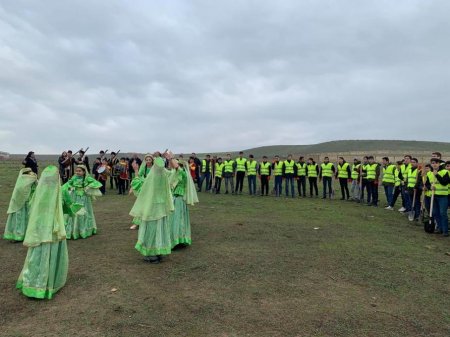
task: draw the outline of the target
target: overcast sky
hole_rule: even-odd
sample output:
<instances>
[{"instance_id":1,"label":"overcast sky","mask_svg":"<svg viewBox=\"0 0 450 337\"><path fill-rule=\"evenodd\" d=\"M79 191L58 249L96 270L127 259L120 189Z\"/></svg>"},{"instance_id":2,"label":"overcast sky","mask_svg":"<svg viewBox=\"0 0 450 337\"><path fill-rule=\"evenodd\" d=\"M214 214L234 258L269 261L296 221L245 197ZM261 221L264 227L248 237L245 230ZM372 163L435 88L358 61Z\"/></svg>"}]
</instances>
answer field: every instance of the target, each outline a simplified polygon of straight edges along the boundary
<instances>
[{"instance_id":1,"label":"overcast sky","mask_svg":"<svg viewBox=\"0 0 450 337\"><path fill-rule=\"evenodd\" d=\"M39 153L59 153L63 150L89 146L93 152L103 149L144 152L168 147L176 152L236 150L265 145L290 144L309 144L338 139L396 139L450 141L450 1L415 0L253 1L161 1L65 0L25 1L0 1L0 150L18 154L33 150Z\"/></svg>"}]
</instances>

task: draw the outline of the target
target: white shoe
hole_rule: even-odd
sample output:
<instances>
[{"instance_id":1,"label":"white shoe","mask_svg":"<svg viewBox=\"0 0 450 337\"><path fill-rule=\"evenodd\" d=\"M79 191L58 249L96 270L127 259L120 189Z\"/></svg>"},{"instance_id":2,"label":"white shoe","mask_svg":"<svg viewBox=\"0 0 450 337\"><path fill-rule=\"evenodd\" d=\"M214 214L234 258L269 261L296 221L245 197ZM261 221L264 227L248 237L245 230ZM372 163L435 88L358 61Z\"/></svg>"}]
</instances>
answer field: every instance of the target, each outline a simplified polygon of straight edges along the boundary
<instances>
[{"instance_id":1,"label":"white shoe","mask_svg":"<svg viewBox=\"0 0 450 337\"><path fill-rule=\"evenodd\" d=\"M391 210L392 212L393 208L394 207L388 206L384 208L387 210Z\"/></svg>"},{"instance_id":2,"label":"white shoe","mask_svg":"<svg viewBox=\"0 0 450 337\"><path fill-rule=\"evenodd\" d=\"M406 208L402 207L397 211L402 212L406 211Z\"/></svg>"}]
</instances>

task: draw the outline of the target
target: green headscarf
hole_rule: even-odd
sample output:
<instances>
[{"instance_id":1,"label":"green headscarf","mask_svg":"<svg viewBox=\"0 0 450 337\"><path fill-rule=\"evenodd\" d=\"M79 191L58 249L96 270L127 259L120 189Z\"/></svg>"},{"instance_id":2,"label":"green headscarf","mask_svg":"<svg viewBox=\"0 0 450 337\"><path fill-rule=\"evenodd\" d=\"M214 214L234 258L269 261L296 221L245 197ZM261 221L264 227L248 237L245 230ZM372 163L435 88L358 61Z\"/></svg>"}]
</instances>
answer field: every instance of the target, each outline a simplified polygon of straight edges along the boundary
<instances>
[{"instance_id":1,"label":"green headscarf","mask_svg":"<svg viewBox=\"0 0 450 337\"><path fill-rule=\"evenodd\" d=\"M24 241L24 246L33 247L38 246L43 243L57 242L66 239L66 235L63 215L61 190L59 173L57 167L52 165L45 168L42 174L31 203L31 208L28 225Z\"/></svg>"},{"instance_id":2,"label":"green headscarf","mask_svg":"<svg viewBox=\"0 0 450 337\"><path fill-rule=\"evenodd\" d=\"M170 172L165 169L163 159L158 157L154 160L154 164L151 171L144 182L141 190L136 200L134 205L129 214L142 220L143 221L147 221L158 220L168 215L174 208L173 199L169 183L169 177Z\"/></svg>"},{"instance_id":3,"label":"green headscarf","mask_svg":"<svg viewBox=\"0 0 450 337\"><path fill-rule=\"evenodd\" d=\"M147 168L146 162L145 160L147 157L151 157L154 160L153 156L150 154L146 154L144 158L144 161L142 162L139 168L138 174L141 178L145 179L149 172L147 172L147 170L151 170L151 168Z\"/></svg>"},{"instance_id":4,"label":"green headscarf","mask_svg":"<svg viewBox=\"0 0 450 337\"><path fill-rule=\"evenodd\" d=\"M66 199L65 193L69 190L75 188L77 193L86 193L86 194L94 197L97 196L103 196L99 190L103 186L100 182L94 179L88 172L86 166L82 165L75 166L84 170L85 174L84 178L79 176L75 175L67 182L63 186L63 195Z\"/></svg>"},{"instance_id":5,"label":"green headscarf","mask_svg":"<svg viewBox=\"0 0 450 337\"><path fill-rule=\"evenodd\" d=\"M7 214L15 213L19 210L24 207L25 203L29 200L32 190L35 185L37 181L37 175L29 168L24 168L20 170L13 192L7 212Z\"/></svg>"}]
</instances>

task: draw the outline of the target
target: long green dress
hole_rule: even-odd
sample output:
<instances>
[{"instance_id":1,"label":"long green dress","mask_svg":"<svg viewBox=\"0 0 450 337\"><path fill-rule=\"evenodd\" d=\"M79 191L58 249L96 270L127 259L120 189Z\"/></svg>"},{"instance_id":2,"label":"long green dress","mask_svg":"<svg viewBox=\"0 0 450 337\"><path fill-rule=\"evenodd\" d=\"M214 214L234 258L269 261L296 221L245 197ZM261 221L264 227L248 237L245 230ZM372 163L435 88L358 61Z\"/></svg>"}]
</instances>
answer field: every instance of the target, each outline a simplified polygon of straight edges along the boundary
<instances>
[{"instance_id":1,"label":"long green dress","mask_svg":"<svg viewBox=\"0 0 450 337\"><path fill-rule=\"evenodd\" d=\"M13 192L7 212L8 216L3 237L5 240L19 241L23 241L24 239L29 217L29 204L37 184L37 175L29 168L24 168L20 170Z\"/></svg>"},{"instance_id":2,"label":"long green dress","mask_svg":"<svg viewBox=\"0 0 450 337\"><path fill-rule=\"evenodd\" d=\"M93 199L98 196L103 196L99 189L103 186L101 183L93 178L85 171L86 173L85 177L78 176L74 176L62 186L63 194L65 199L70 199L72 203L83 206L79 211L73 214L65 214L65 226L67 239L87 238L97 233L97 227L92 204Z\"/></svg>"},{"instance_id":3,"label":"long green dress","mask_svg":"<svg viewBox=\"0 0 450 337\"><path fill-rule=\"evenodd\" d=\"M144 181L151 171L151 167L147 167L146 163L144 162L143 162L140 167L138 173L138 175L134 178L133 179L131 183L131 191L132 189L134 196L138 196L142 188ZM134 217L132 221L132 224L138 226L140 225L141 221L138 217ZM152 155L147 154L144 158L145 158Z\"/></svg>"},{"instance_id":4,"label":"long green dress","mask_svg":"<svg viewBox=\"0 0 450 337\"><path fill-rule=\"evenodd\" d=\"M191 231L190 218L188 204L194 205L198 200L194 184L191 177L190 173L185 170L186 164L181 166L175 170L173 175L171 177L171 185L173 189L174 201L174 211L169 216L169 220L171 231L171 242L172 248L180 244L185 245L191 245L192 242L191 237Z\"/></svg>"},{"instance_id":5,"label":"long green dress","mask_svg":"<svg viewBox=\"0 0 450 337\"><path fill-rule=\"evenodd\" d=\"M54 166L48 166L43 172L35 193L32 200L29 221L23 245L28 246L28 251L22 271L17 282L16 287L21 290L24 295L40 299L51 299L57 291L63 287L66 281L68 270L68 255L62 203L62 198L59 174L58 169Z\"/></svg>"},{"instance_id":6,"label":"long green dress","mask_svg":"<svg viewBox=\"0 0 450 337\"><path fill-rule=\"evenodd\" d=\"M171 247L170 230L168 216L174 209L172 194L170 189L169 182L170 171L164 169L164 161L160 158L156 158L151 171L144 182L133 207L130 212L130 215L141 220L138 235L138 240L135 247L143 256L150 256L167 255L171 253Z\"/></svg>"}]
</instances>

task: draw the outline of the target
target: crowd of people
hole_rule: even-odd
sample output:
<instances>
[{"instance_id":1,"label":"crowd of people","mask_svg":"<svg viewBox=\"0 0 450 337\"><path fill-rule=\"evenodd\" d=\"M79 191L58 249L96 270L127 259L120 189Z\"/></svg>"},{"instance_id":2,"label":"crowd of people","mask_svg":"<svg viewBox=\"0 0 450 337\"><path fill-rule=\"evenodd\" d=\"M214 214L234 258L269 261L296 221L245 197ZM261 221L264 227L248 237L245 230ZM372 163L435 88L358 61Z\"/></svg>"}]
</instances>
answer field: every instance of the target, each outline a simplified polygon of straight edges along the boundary
<instances>
[{"instance_id":1,"label":"crowd of people","mask_svg":"<svg viewBox=\"0 0 450 337\"><path fill-rule=\"evenodd\" d=\"M111 179L111 189L118 189L120 194L125 194L125 186L115 179L121 179L119 165L128 171L130 161L132 175L127 175L127 180L131 180L129 193L134 193L136 200L130 212L134 226L139 227L137 242L134 248L144 256L145 261L154 264L158 263L175 248L191 245L190 219L188 205L193 205L198 202L197 193L186 162L175 159L171 152L148 154L141 163L135 155L131 161L125 158L117 159L117 154L112 151L110 159L106 159L103 151L93 167L94 178L91 176L85 151L80 151L77 160L70 150L62 154L59 159L59 168L53 165L47 166L38 180L37 162L33 154L27 157L32 159L36 171L28 167L28 159L23 162L25 167L20 170L10 202L7 221L3 238L12 242L22 242L28 249L23 268L16 285L25 296L42 299L51 299L57 291L64 286L69 268L67 243L68 239L85 239L97 233L97 227L92 202L105 193L106 179L102 179L102 174ZM115 168L119 174L112 174Z\"/></svg>"},{"instance_id":2,"label":"crowd of people","mask_svg":"<svg viewBox=\"0 0 450 337\"><path fill-rule=\"evenodd\" d=\"M59 168L52 165L45 168L38 181L38 165L33 152L29 153L23 162L25 167L19 173L8 210L8 217L3 238L13 241L23 241L28 250L23 269L16 286L28 297L51 298L65 284L68 268L67 239L87 238L97 233L97 228L92 203L96 198L105 194L108 179L111 191L117 190L120 195L133 194L137 197L129 214L132 218L132 229L139 228L136 248L148 263L158 263L176 247L191 245L190 219L188 206L198 202L197 191L218 194L242 195L246 177L250 196L297 198L319 198L319 184L322 184L322 199L335 198L335 181L340 184L340 200L351 201L373 207L379 207L379 186L383 187L386 210L393 211L398 204L398 211L408 216L409 221L423 222L425 231L448 237L448 210L450 195L450 161L443 161L439 152L433 152L428 163L421 163L410 155L405 155L402 160L393 162L384 156L379 164L373 156L365 156L360 160L355 158L351 164L340 156L335 164L326 156L320 164L313 159L300 156L296 161L291 154L283 159L278 156L269 161L267 155L258 161L250 154L247 159L241 151L236 159L228 153L224 158L207 155L201 161L193 152L186 163L182 154L176 160L171 152L146 154L143 161L136 155L118 158L119 152L113 152L107 157L106 151L101 151L95 161L91 172L86 151L81 150L74 154L70 151L64 151L58 160Z\"/></svg>"}]
</instances>

